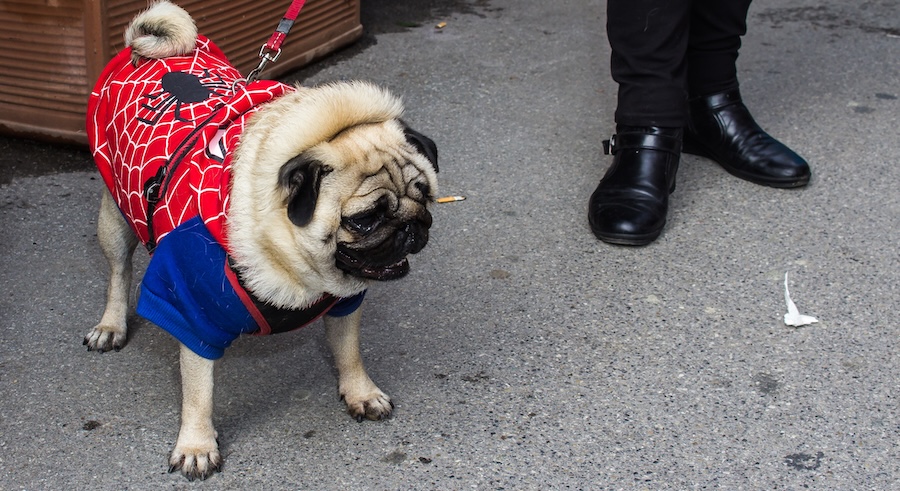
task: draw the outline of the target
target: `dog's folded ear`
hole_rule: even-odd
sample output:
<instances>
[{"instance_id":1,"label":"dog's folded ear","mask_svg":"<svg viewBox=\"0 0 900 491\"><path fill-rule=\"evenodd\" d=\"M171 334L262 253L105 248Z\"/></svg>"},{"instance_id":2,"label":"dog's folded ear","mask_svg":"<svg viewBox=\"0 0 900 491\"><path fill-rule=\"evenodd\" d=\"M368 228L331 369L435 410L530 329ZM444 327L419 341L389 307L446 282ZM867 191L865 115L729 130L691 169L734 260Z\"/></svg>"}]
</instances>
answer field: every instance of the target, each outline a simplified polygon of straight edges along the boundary
<instances>
[{"instance_id":1,"label":"dog's folded ear","mask_svg":"<svg viewBox=\"0 0 900 491\"><path fill-rule=\"evenodd\" d=\"M438 163L438 154L436 145L433 140L422 134L414 130L408 126L404 125L404 133L407 141L412 145L430 161L434 168L435 172L439 172Z\"/></svg>"},{"instance_id":2,"label":"dog's folded ear","mask_svg":"<svg viewBox=\"0 0 900 491\"><path fill-rule=\"evenodd\" d=\"M287 215L291 222L298 227L303 227L311 221L314 213L319 192L319 187L322 176L331 170L321 162L302 154L291 159L281 167L279 174L279 183L287 192Z\"/></svg>"}]
</instances>

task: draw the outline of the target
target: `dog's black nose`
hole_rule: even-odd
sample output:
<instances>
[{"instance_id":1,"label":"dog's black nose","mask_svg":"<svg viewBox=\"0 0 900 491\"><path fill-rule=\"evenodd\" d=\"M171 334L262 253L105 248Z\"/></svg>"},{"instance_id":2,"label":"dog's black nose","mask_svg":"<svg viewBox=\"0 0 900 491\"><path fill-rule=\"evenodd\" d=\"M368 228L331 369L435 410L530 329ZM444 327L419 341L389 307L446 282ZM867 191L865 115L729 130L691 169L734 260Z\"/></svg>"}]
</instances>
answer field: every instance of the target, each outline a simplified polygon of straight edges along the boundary
<instances>
[{"instance_id":1,"label":"dog's black nose","mask_svg":"<svg viewBox=\"0 0 900 491\"><path fill-rule=\"evenodd\" d=\"M398 229L395 239L400 248L408 253L415 254L422 250L428 242L428 227L419 221L407 222L401 229Z\"/></svg>"}]
</instances>

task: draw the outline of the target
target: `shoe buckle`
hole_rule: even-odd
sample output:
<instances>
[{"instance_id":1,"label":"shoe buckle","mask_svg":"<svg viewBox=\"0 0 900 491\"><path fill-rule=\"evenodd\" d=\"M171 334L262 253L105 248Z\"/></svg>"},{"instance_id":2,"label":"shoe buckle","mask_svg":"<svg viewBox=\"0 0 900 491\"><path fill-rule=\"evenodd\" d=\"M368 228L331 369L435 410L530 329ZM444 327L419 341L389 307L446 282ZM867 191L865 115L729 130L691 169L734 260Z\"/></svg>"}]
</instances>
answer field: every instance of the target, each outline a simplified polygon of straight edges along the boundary
<instances>
[{"instance_id":1,"label":"shoe buckle","mask_svg":"<svg viewBox=\"0 0 900 491\"><path fill-rule=\"evenodd\" d=\"M613 135L607 140L603 140L602 142L604 154L607 155L615 154L615 135Z\"/></svg>"}]
</instances>

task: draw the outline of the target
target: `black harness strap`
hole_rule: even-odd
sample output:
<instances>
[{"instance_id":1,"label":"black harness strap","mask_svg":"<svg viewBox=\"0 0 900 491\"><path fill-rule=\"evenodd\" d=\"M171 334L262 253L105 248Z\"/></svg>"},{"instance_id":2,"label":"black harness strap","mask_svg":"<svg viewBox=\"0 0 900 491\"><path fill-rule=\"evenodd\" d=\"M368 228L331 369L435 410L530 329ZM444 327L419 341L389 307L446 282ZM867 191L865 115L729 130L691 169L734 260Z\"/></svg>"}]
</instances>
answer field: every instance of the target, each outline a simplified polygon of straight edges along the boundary
<instances>
[{"instance_id":1,"label":"black harness strap","mask_svg":"<svg viewBox=\"0 0 900 491\"><path fill-rule=\"evenodd\" d=\"M147 200L147 216L148 238L146 246L149 252L153 252L157 244L153 224L153 219L157 203L164 197L177 168L193 147L199 137L199 133L214 119L225 104L221 102L204 121L193 129L178 146L172 156L158 170L156 174L144 182L144 195Z\"/></svg>"}]
</instances>

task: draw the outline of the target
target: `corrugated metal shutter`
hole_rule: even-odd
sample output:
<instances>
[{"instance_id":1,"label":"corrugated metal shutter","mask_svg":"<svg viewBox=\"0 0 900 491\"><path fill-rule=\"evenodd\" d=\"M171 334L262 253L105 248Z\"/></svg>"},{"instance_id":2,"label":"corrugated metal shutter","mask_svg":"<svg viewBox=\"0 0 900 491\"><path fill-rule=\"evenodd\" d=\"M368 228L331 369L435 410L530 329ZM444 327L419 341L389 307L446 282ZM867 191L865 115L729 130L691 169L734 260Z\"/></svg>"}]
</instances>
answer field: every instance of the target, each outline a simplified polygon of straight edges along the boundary
<instances>
[{"instance_id":1,"label":"corrugated metal shutter","mask_svg":"<svg viewBox=\"0 0 900 491\"><path fill-rule=\"evenodd\" d=\"M87 97L102 68L111 56L123 48L123 31L135 14L147 6L147 0L2 0L0 6L0 132L86 143L83 126ZM277 25L289 4L289 0L230 0L226 1L198 0L180 0L179 4L194 16L200 31L215 41L244 74L257 66L259 49ZM359 0L308 0L284 45L282 54L277 63L270 64L262 76L274 77L297 68L358 38L362 31L359 19Z\"/></svg>"},{"instance_id":2,"label":"corrugated metal shutter","mask_svg":"<svg viewBox=\"0 0 900 491\"><path fill-rule=\"evenodd\" d=\"M73 129L81 120L89 91L86 87L85 27L83 20L83 1L69 0L46 2L31 0L4 0L0 9L0 23L2 30L0 37L0 119L15 124L39 124L42 120L31 115L46 114L63 126Z\"/></svg>"}]
</instances>

